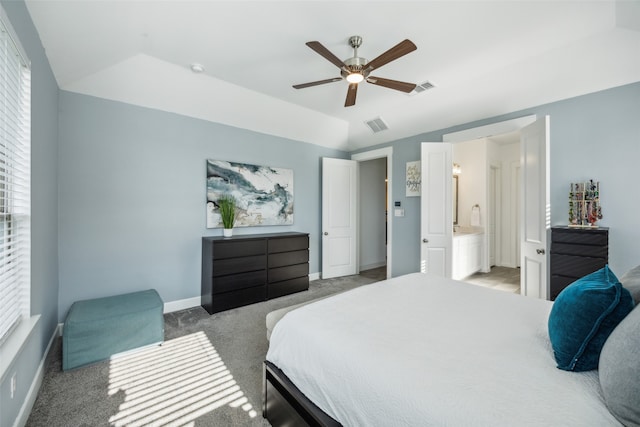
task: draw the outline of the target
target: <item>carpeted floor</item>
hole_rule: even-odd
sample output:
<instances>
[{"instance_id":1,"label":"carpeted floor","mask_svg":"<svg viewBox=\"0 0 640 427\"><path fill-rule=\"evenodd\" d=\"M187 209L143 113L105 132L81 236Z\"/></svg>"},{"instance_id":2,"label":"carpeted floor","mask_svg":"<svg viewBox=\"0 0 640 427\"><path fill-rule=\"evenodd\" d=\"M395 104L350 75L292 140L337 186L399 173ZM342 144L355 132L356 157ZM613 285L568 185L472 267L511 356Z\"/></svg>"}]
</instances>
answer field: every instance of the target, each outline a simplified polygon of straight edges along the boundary
<instances>
[{"instance_id":1,"label":"carpeted floor","mask_svg":"<svg viewBox=\"0 0 640 427\"><path fill-rule=\"evenodd\" d=\"M270 311L384 279L385 268L363 272L358 276L312 281L308 291L212 315L198 307L165 315L165 344L131 354L67 372L61 372L61 338L57 339L48 357L42 385L27 423L28 427L122 426L167 425L212 427L223 426L270 426L261 416L263 369L262 365L268 348L266 337L265 317Z\"/></svg>"}]
</instances>

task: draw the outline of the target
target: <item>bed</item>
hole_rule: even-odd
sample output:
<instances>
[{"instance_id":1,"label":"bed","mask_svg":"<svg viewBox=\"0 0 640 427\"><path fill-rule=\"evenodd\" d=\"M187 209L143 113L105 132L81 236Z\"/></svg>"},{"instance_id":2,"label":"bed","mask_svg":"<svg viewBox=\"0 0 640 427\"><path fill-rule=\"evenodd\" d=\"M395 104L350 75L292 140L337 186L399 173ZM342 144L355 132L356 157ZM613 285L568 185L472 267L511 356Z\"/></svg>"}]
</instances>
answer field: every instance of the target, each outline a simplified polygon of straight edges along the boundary
<instances>
[{"instance_id":1,"label":"bed","mask_svg":"<svg viewBox=\"0 0 640 427\"><path fill-rule=\"evenodd\" d=\"M596 371L570 372L557 369L547 330L547 322L553 303L498 291L423 273L414 273L365 286L292 310L280 319L273 329L266 359L263 415L274 425L363 426L551 426L622 426L607 408Z\"/></svg>"}]
</instances>

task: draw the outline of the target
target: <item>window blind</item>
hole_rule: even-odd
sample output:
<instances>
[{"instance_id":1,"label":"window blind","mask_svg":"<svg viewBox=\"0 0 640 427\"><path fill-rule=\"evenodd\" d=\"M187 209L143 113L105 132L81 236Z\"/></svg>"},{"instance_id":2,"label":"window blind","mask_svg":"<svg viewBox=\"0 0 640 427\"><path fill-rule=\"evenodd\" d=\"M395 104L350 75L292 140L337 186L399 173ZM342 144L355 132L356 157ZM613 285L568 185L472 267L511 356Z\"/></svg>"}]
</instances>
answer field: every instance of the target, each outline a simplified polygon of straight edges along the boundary
<instances>
[{"instance_id":1,"label":"window blind","mask_svg":"<svg viewBox=\"0 0 640 427\"><path fill-rule=\"evenodd\" d=\"M30 315L30 128L30 70L29 63L20 46L3 10L0 19L0 343L6 338L16 324L25 316Z\"/></svg>"}]
</instances>

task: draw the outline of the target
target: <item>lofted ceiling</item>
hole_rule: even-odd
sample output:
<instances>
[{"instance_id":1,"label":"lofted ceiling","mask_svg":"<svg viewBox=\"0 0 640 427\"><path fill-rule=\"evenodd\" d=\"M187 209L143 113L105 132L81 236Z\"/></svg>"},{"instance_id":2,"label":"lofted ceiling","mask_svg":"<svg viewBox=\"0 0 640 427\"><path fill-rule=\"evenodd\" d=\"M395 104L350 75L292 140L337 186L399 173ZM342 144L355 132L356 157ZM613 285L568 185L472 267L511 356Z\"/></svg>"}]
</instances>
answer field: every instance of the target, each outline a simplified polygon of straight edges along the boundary
<instances>
[{"instance_id":1,"label":"lofted ceiling","mask_svg":"<svg viewBox=\"0 0 640 427\"><path fill-rule=\"evenodd\" d=\"M25 0L43 44L60 89L158 109L348 151L634 82L640 80L640 1L341 1L231 1ZM407 38L417 44L417 50L374 71L376 76L415 83L430 82L436 87L418 94L409 94L361 82L355 107L344 107L348 83L343 81L297 90L291 85L340 76L339 69L304 44L316 39L342 60L353 56L347 40L354 34L364 38L358 54L370 60ZM380 116L390 129L374 134L364 123ZM197 75L190 70L190 63L202 63L206 71Z\"/></svg>"}]
</instances>

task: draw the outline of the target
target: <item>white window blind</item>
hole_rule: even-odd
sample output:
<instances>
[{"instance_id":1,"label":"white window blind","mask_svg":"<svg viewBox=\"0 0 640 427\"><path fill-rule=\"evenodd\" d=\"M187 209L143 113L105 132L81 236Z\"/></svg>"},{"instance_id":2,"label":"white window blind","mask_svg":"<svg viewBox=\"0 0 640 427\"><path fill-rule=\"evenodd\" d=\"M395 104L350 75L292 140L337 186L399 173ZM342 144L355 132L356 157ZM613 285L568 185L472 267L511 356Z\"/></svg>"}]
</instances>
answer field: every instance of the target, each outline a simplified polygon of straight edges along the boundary
<instances>
[{"instance_id":1,"label":"white window blind","mask_svg":"<svg viewBox=\"0 0 640 427\"><path fill-rule=\"evenodd\" d=\"M0 343L6 338L16 324L25 316L30 316L30 126L30 68L29 63L3 11L0 17Z\"/></svg>"}]
</instances>

